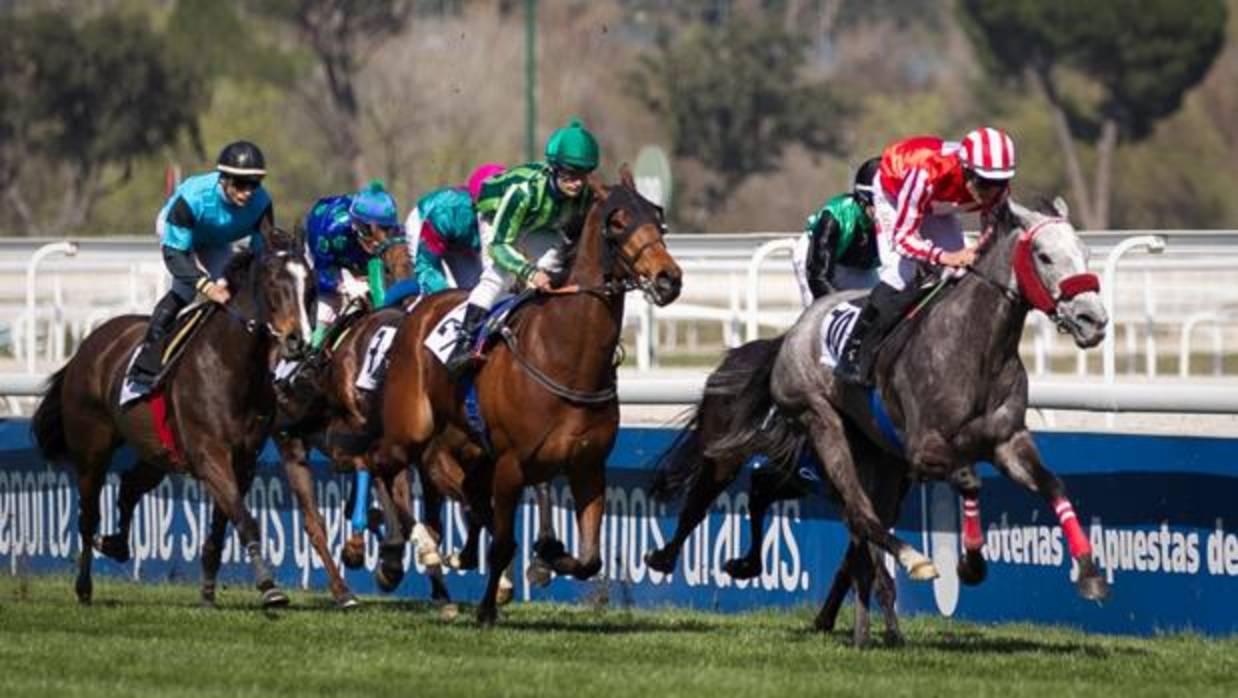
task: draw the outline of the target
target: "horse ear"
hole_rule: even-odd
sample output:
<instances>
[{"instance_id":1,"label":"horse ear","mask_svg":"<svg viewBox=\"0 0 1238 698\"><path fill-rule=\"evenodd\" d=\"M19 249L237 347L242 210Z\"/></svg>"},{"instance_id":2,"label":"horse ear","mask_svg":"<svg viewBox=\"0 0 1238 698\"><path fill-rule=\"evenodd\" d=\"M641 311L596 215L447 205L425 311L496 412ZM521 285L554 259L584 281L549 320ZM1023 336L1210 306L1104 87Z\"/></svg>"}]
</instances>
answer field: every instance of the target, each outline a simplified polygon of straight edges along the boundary
<instances>
[{"instance_id":1,"label":"horse ear","mask_svg":"<svg viewBox=\"0 0 1238 698\"><path fill-rule=\"evenodd\" d=\"M1052 201L1052 206L1057 215L1064 219L1069 219L1069 208L1065 199L1061 196L1056 196Z\"/></svg>"},{"instance_id":2,"label":"horse ear","mask_svg":"<svg viewBox=\"0 0 1238 698\"><path fill-rule=\"evenodd\" d=\"M636 188L632 171L627 162L625 162L620 166L619 173L621 183L626 187L635 190Z\"/></svg>"},{"instance_id":3,"label":"horse ear","mask_svg":"<svg viewBox=\"0 0 1238 698\"><path fill-rule=\"evenodd\" d=\"M607 190L600 177L595 173L591 173L588 177L587 184L592 191L595 197L600 200L607 196Z\"/></svg>"}]
</instances>

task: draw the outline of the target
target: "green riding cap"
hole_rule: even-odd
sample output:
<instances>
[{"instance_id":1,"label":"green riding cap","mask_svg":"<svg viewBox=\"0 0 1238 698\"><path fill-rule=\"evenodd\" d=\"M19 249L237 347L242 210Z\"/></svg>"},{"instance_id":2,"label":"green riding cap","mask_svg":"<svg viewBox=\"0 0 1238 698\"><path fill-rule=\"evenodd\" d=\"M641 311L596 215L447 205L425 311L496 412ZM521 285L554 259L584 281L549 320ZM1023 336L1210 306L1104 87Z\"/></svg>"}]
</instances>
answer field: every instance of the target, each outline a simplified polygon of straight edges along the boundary
<instances>
[{"instance_id":1,"label":"green riding cap","mask_svg":"<svg viewBox=\"0 0 1238 698\"><path fill-rule=\"evenodd\" d=\"M593 171L599 165L599 146L594 136L585 128L579 119L572 119L568 125L553 132L547 142L545 156L548 162L555 166L563 166L585 171Z\"/></svg>"}]
</instances>

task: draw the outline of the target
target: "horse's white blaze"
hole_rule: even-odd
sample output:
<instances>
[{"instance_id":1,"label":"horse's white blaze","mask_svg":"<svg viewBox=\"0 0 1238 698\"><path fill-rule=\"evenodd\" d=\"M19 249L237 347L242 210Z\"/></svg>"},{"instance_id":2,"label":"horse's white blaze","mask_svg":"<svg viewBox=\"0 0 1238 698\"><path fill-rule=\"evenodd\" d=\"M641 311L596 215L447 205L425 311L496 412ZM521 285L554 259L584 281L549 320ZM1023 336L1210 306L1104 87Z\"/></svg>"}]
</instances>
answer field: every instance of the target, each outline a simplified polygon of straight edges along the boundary
<instances>
[{"instance_id":1,"label":"horse's white blaze","mask_svg":"<svg viewBox=\"0 0 1238 698\"><path fill-rule=\"evenodd\" d=\"M308 341L312 334L307 310L305 306L305 294L308 271L305 265L299 261L291 261L287 264L289 273L296 279L296 291L299 320L303 339Z\"/></svg>"}]
</instances>

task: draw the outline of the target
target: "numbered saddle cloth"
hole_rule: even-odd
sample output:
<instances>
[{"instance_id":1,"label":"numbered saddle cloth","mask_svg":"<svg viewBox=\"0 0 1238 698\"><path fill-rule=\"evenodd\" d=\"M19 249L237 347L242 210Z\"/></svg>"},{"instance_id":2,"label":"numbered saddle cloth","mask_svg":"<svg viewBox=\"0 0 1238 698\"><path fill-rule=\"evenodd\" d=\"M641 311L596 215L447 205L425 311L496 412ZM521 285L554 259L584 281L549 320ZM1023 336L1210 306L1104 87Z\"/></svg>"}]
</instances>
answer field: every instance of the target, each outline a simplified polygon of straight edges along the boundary
<instances>
[{"instance_id":1,"label":"numbered saddle cloth","mask_svg":"<svg viewBox=\"0 0 1238 698\"><path fill-rule=\"evenodd\" d=\"M843 302L832 309L823 320L820 332L821 349L820 360L821 364L831 369L837 365L839 357L853 330L862 308L863 298L855 302Z\"/></svg>"}]
</instances>

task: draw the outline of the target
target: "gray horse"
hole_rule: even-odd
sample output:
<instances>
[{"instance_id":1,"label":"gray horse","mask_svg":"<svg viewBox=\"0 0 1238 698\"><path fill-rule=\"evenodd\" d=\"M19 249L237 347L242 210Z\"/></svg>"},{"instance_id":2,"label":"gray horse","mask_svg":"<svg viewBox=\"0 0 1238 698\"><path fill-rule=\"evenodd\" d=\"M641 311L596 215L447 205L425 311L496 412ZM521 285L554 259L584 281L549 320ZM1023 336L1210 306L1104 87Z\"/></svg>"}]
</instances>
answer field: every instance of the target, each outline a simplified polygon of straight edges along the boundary
<instances>
[{"instance_id":1,"label":"gray horse","mask_svg":"<svg viewBox=\"0 0 1238 698\"><path fill-rule=\"evenodd\" d=\"M1065 204L1058 199L1053 216L1012 205L998 214L977 264L936 303L894 332L881 349L876 372L878 394L888 413L888 421L875 416L869 391L837 381L820 365L823 323L856 293L832 294L810 307L787 334L748 349L754 360L733 360L711 376L692 439L699 457L665 474L677 489L690 488L680 525L685 534L699 521L700 499L708 506L709 492L728 483L749 453L765 452L773 464L791 464L799 447L807 438L843 504L843 515L857 545L868 541L894 554L913 579L932 579L937 571L927 558L888 531L891 513L888 493L902 490L879 483L907 478L950 480L964 496L965 508L975 527L963 535L967 554L960 562L960 578L974 583L984 576L978 509L979 484L971 465L986 459L1028 489L1045 497L1057 513L1079 570L1078 589L1086 599L1103 599L1108 591L1060 480L1043 466L1025 424L1027 377L1017 351L1026 314L1032 307L1045 312L1083 348L1094 346L1102 340L1107 319L1094 275L1086 273L1086 248L1066 219ZM868 556L849 553L843 569L867 577ZM904 468L860 453L868 443L878 444ZM650 560L670 566L677 554L676 537ZM837 606L838 582L827 605ZM857 592L868 585L857 578Z\"/></svg>"}]
</instances>

